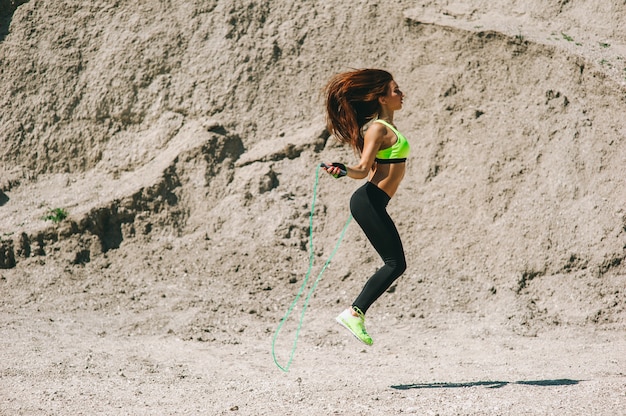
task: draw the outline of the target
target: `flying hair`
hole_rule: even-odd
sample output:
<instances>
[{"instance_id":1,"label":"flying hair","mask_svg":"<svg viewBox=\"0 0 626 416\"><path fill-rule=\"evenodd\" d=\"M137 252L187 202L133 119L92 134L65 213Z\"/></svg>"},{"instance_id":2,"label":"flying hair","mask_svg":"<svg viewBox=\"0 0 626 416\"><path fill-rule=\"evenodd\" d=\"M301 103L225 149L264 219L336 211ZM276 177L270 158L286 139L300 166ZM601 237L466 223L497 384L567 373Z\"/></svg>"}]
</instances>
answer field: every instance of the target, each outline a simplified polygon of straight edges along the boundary
<instances>
[{"instance_id":1,"label":"flying hair","mask_svg":"<svg viewBox=\"0 0 626 416\"><path fill-rule=\"evenodd\" d=\"M332 77L325 88L326 102L326 122L328 131L343 143L350 144L358 153L362 152L364 144L363 126L376 117L380 110L380 104L378 98L387 95L393 77L388 71L377 69L359 69L338 74Z\"/></svg>"}]
</instances>

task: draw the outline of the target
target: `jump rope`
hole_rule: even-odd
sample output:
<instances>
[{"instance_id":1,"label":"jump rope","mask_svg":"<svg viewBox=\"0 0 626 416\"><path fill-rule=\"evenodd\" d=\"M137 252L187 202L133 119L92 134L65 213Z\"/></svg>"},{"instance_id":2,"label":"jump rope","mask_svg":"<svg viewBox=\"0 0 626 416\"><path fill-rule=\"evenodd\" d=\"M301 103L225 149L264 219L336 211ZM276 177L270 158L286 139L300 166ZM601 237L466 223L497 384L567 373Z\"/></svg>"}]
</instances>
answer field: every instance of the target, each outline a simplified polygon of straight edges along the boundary
<instances>
[{"instance_id":1,"label":"jump rope","mask_svg":"<svg viewBox=\"0 0 626 416\"><path fill-rule=\"evenodd\" d=\"M303 294L311 276L314 263L313 222L319 177L320 168L328 166L323 163L317 166L315 173L315 180L313 190L313 194L309 218L309 265L302 284L299 289L296 295L279 324L274 334L272 342L272 354L274 362L281 371L288 372L294 357L300 332L303 322L305 313L311 297L327 267L336 253L343 239L349 225L352 219L352 215L349 216L342 230L338 240L333 250L313 283L306 296L304 302L295 334L290 354L287 362L284 366L279 363L276 356L275 345L280 331L287 320L295 308L298 301ZM346 175L346 170L343 168L337 177ZM337 167L340 164L332 164Z\"/></svg>"}]
</instances>

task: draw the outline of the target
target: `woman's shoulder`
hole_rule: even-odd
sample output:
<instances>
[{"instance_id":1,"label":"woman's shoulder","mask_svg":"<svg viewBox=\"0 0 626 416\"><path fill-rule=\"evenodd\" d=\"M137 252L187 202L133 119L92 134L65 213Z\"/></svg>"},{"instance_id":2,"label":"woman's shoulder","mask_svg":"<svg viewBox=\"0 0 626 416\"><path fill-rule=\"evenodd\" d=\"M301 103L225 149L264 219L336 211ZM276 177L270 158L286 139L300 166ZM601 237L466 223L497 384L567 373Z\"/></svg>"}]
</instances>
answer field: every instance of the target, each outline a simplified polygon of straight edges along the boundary
<instances>
[{"instance_id":1,"label":"woman's shoulder","mask_svg":"<svg viewBox=\"0 0 626 416\"><path fill-rule=\"evenodd\" d=\"M386 134L388 130L388 126L380 120L377 119L370 122L365 126L366 130L366 133L369 132L376 134Z\"/></svg>"},{"instance_id":2,"label":"woman's shoulder","mask_svg":"<svg viewBox=\"0 0 626 416\"><path fill-rule=\"evenodd\" d=\"M379 139L383 139L387 135L393 134L393 132L390 128L386 123L381 122L381 120L372 120L366 128L365 135L368 136Z\"/></svg>"}]
</instances>

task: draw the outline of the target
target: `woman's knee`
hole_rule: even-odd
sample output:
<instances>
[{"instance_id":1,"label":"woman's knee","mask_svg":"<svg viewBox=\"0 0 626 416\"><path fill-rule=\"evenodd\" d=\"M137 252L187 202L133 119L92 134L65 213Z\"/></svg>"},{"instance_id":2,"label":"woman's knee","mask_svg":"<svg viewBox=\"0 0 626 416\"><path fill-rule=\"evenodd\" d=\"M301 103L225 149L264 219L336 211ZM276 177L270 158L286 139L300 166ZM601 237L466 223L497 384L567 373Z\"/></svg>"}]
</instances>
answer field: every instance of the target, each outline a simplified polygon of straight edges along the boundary
<instances>
[{"instance_id":1,"label":"woman's knee","mask_svg":"<svg viewBox=\"0 0 626 416\"><path fill-rule=\"evenodd\" d=\"M398 277L403 274L406 270L407 269L407 265L405 260L404 258L396 265L396 269L395 270Z\"/></svg>"},{"instance_id":2,"label":"woman's knee","mask_svg":"<svg viewBox=\"0 0 626 416\"><path fill-rule=\"evenodd\" d=\"M394 277L394 279L400 276L406 271L407 267L406 261L404 257L405 256L397 258L391 259L386 262L386 265L392 269L392 274Z\"/></svg>"}]
</instances>

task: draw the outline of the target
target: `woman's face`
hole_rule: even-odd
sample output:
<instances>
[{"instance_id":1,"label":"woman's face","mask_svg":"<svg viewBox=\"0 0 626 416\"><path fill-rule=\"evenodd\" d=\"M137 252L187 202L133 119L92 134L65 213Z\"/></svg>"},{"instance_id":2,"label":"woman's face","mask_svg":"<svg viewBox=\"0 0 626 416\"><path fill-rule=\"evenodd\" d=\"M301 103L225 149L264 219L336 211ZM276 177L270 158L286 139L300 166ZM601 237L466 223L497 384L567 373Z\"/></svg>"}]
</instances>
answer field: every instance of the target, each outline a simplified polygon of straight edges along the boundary
<instances>
[{"instance_id":1,"label":"woman's face","mask_svg":"<svg viewBox=\"0 0 626 416\"><path fill-rule=\"evenodd\" d=\"M387 94L384 98L384 103L388 106L390 110L400 110L403 104L404 94L399 88L398 84L393 80L389 83L389 90Z\"/></svg>"}]
</instances>

